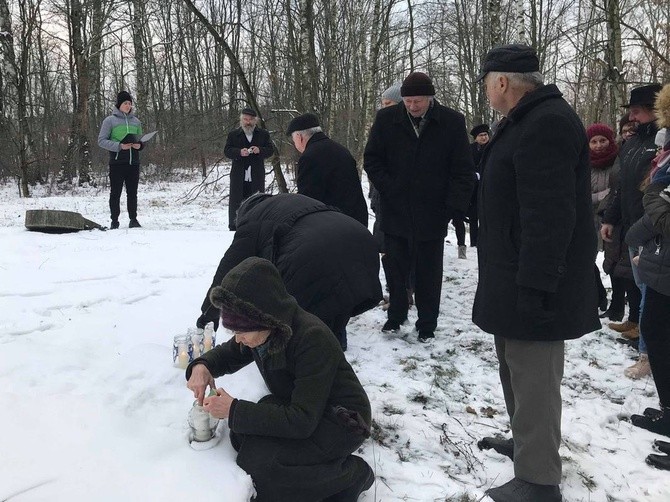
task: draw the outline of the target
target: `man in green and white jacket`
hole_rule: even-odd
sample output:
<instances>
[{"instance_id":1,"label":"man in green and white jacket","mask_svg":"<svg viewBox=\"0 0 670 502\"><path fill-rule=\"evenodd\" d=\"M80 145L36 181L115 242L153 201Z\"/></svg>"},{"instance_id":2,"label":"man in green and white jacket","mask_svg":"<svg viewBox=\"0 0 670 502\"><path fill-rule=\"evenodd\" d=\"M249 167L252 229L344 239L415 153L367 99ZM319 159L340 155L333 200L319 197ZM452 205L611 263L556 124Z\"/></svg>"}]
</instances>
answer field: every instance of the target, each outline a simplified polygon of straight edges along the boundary
<instances>
[{"instance_id":1,"label":"man in green and white jacket","mask_svg":"<svg viewBox=\"0 0 670 502\"><path fill-rule=\"evenodd\" d=\"M109 203L111 215L111 229L119 228L120 198L125 183L127 198L127 208L130 220L129 228L141 227L137 219L137 190L139 181L140 159L139 151L143 148L140 138L142 134L142 129L140 121L132 112L132 96L126 91L120 91L117 96L115 107L111 115L103 121L98 138L98 145L109 151L109 175L111 190Z\"/></svg>"}]
</instances>

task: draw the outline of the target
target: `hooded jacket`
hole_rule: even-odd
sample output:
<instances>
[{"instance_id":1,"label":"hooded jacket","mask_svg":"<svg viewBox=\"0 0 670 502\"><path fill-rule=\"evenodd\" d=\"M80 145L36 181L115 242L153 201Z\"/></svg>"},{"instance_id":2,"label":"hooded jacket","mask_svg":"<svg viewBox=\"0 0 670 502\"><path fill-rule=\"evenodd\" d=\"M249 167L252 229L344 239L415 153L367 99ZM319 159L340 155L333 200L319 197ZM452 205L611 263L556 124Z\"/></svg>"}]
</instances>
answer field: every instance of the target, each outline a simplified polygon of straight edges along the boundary
<instances>
[{"instance_id":1,"label":"hooded jacket","mask_svg":"<svg viewBox=\"0 0 670 502\"><path fill-rule=\"evenodd\" d=\"M127 150L123 150L120 145L123 143L137 143L142 134L142 129L140 121L133 113L125 114L115 107L112 114L104 119L98 137L98 145L103 148L109 151L109 166L129 166L127 165L139 166L140 162L140 156L139 151L143 148L143 144L139 150L131 148Z\"/></svg>"},{"instance_id":2,"label":"hooded jacket","mask_svg":"<svg viewBox=\"0 0 670 502\"><path fill-rule=\"evenodd\" d=\"M239 399L234 400L229 414L229 428L236 433L284 438L305 439L312 435L323 416L337 406L358 413L368 426L372 417L369 400L354 371L346 360L337 340L326 326L316 317L300 308L295 299L287 291L277 268L270 261L252 256L243 261L229 272L218 287L213 288L210 296L213 304L253 320L272 331L266 342L259 348L251 349L237 342L232 338L192 362L187 369L186 378L190 377L192 366L203 363L214 377L233 373L253 362L257 365L269 390L278 400L266 400L256 403Z\"/></svg>"}]
</instances>

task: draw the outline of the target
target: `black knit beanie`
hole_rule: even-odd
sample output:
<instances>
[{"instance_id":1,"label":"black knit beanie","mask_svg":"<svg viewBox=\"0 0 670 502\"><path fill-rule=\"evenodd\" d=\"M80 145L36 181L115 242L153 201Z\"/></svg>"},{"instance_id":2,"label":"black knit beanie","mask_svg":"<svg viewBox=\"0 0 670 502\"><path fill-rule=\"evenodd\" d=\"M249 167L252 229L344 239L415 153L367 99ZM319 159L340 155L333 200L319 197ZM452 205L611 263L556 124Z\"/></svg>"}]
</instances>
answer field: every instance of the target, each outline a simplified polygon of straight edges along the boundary
<instances>
[{"instance_id":1,"label":"black knit beanie","mask_svg":"<svg viewBox=\"0 0 670 502\"><path fill-rule=\"evenodd\" d=\"M128 92L124 90L120 92L119 92L117 96L116 103L116 108L119 109L122 104L126 101L130 101L132 104L133 100L132 97L129 92Z\"/></svg>"},{"instance_id":2,"label":"black knit beanie","mask_svg":"<svg viewBox=\"0 0 670 502\"><path fill-rule=\"evenodd\" d=\"M435 89L429 76L422 72L412 72L404 80L401 87L401 97L414 96L435 96Z\"/></svg>"}]
</instances>

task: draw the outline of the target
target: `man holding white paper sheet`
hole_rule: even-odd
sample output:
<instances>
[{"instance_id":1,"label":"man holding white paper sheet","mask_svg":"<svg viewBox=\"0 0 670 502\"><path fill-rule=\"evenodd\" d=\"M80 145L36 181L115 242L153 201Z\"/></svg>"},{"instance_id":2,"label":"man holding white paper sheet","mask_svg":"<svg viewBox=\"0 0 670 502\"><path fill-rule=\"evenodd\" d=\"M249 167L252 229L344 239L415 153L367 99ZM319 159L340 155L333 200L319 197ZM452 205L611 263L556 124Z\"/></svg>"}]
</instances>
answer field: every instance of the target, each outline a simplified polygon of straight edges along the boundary
<instances>
[{"instance_id":1,"label":"man holding white paper sheet","mask_svg":"<svg viewBox=\"0 0 670 502\"><path fill-rule=\"evenodd\" d=\"M98 139L99 146L109 151L109 175L111 191L109 200L111 219L111 229L119 229L120 201L121 194L125 184L127 197L127 208L130 221L129 228L136 228L141 226L137 219L137 190L139 182L140 162L139 151L143 149L143 141L153 138L153 133L142 136L142 129L140 121L132 112L132 96L126 91L121 91L117 96L116 103L112 113L102 123Z\"/></svg>"}]
</instances>

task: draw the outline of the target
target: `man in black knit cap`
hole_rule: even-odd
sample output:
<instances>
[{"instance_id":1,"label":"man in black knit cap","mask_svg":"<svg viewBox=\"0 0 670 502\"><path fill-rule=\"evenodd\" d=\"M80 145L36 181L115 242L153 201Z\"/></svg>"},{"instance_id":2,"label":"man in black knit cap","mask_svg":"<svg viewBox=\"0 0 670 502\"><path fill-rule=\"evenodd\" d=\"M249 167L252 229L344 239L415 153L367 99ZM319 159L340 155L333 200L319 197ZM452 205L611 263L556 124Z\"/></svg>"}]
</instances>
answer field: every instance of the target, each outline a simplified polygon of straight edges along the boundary
<instances>
[{"instance_id":1,"label":"man in black knit cap","mask_svg":"<svg viewBox=\"0 0 670 502\"><path fill-rule=\"evenodd\" d=\"M370 133L364 156L364 167L371 181L380 193L380 206L384 217L380 226L385 235L385 247L388 264L389 302L388 319L381 331L397 332L407 318L409 304L406 289L406 280L412 262L416 266L415 298L418 314L416 325L419 340L423 342L433 339L439 312L442 280L444 239L448 220L454 217L462 217L469 205L474 182L472 159L463 115L438 103L434 98L435 89L430 78L425 73L413 72L403 82L401 88L402 104L379 110Z\"/></svg>"}]
</instances>

